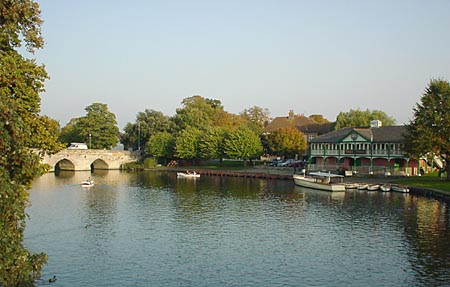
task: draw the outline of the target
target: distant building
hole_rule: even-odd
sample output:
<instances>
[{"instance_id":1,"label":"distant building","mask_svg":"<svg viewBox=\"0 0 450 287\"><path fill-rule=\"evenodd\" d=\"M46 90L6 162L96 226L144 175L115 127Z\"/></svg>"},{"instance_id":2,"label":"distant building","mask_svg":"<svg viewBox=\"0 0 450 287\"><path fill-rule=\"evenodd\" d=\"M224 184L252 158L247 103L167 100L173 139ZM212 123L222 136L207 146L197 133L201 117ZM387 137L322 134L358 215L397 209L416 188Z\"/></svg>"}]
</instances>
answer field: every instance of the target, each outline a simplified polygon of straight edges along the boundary
<instances>
[{"instance_id":1,"label":"distant building","mask_svg":"<svg viewBox=\"0 0 450 287\"><path fill-rule=\"evenodd\" d=\"M321 124L303 115L298 115L294 114L293 110L289 110L288 116L280 117L275 117L264 129L264 133L270 133L275 131L280 128L292 127L296 128L304 134L306 142L307 144L312 139L318 136L332 131L334 127L334 123L325 123Z\"/></svg>"}]
</instances>

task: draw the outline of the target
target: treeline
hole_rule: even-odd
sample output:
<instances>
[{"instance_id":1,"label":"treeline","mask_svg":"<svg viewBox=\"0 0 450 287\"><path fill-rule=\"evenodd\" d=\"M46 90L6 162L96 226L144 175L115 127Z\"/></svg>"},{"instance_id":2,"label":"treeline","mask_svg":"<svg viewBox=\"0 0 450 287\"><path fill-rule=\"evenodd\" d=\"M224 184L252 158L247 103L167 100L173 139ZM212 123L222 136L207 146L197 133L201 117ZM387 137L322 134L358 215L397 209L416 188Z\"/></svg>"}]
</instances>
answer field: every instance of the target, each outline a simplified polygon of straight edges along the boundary
<instances>
[{"instance_id":1,"label":"treeline","mask_svg":"<svg viewBox=\"0 0 450 287\"><path fill-rule=\"evenodd\" d=\"M304 135L300 130L293 126L282 127L270 133L264 133L264 128L271 122L269 109L254 106L236 114L226 112L220 100L206 98L197 95L183 99L181 108L177 109L175 115L171 117L165 115L159 111L148 109L137 114L135 122L126 124L123 133L119 134L115 115L109 111L106 104L94 103L87 107L85 116L73 119L61 130L60 141L67 144L74 142L86 142L90 148L112 148L120 141L126 149L138 150L148 155L160 158L162 163L166 163L168 159L178 158L186 160L236 158L250 160L265 154L289 158L304 154L306 149L306 140ZM382 121L384 125L392 125L396 121L381 111L369 111L351 110L347 112L342 112L336 117L335 126L338 129L349 126L368 126L371 120L378 119ZM330 122L321 115L314 114L308 118L318 124Z\"/></svg>"}]
</instances>

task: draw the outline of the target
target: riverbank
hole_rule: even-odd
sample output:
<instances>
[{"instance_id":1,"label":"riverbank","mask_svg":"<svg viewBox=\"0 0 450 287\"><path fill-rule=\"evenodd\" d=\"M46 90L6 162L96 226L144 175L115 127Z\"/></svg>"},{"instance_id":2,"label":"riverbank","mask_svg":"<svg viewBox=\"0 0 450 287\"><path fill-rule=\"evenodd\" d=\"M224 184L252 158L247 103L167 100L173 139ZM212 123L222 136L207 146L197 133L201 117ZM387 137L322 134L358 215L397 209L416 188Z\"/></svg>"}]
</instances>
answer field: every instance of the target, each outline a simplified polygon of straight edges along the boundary
<instances>
[{"instance_id":1,"label":"riverbank","mask_svg":"<svg viewBox=\"0 0 450 287\"><path fill-rule=\"evenodd\" d=\"M193 170L202 175L236 177L271 179L291 180L295 169L287 167L270 167L262 165L257 166L251 167L236 168L230 169L217 167L211 168L199 166L201 167L191 166L193 167L173 167L169 168L165 167L161 168L157 168L157 170L172 172L184 172L186 169ZM406 184L409 188L411 194L435 198L443 201L450 202L450 192L444 190L433 188ZM404 177L382 176L366 176L358 175L344 178L346 182L358 182L382 184L390 183L393 184L395 183L404 184L405 179Z\"/></svg>"}]
</instances>

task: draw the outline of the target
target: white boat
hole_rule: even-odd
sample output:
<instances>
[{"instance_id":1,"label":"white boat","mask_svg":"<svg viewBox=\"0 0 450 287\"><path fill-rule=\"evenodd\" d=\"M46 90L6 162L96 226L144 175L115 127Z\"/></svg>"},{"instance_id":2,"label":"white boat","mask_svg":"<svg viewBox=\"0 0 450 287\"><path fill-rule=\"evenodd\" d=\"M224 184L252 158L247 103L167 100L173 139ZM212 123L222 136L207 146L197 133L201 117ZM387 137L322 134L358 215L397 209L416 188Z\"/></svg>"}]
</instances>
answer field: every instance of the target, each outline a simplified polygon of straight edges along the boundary
<instances>
[{"instance_id":1,"label":"white boat","mask_svg":"<svg viewBox=\"0 0 450 287\"><path fill-rule=\"evenodd\" d=\"M389 192L391 189L391 185L387 184L384 184L380 186L380 190L383 192Z\"/></svg>"},{"instance_id":2,"label":"white boat","mask_svg":"<svg viewBox=\"0 0 450 287\"><path fill-rule=\"evenodd\" d=\"M345 185L343 181L344 176L340 175L322 172L312 172L307 175L303 175L295 174L293 177L295 184L304 187L329 191L345 191Z\"/></svg>"},{"instance_id":3,"label":"white boat","mask_svg":"<svg viewBox=\"0 0 450 287\"><path fill-rule=\"evenodd\" d=\"M347 189L357 189L359 185L359 183L345 183L346 190Z\"/></svg>"},{"instance_id":4,"label":"white boat","mask_svg":"<svg viewBox=\"0 0 450 287\"><path fill-rule=\"evenodd\" d=\"M409 188L405 186L397 185L392 185L391 187L392 191L394 191L404 193L409 193Z\"/></svg>"},{"instance_id":5,"label":"white boat","mask_svg":"<svg viewBox=\"0 0 450 287\"><path fill-rule=\"evenodd\" d=\"M85 180L81 182L81 186L84 187L90 187L94 186L94 181L92 180Z\"/></svg>"},{"instance_id":6,"label":"white boat","mask_svg":"<svg viewBox=\"0 0 450 287\"><path fill-rule=\"evenodd\" d=\"M367 188L368 191L375 191L379 189L380 187L380 185L376 184L369 184Z\"/></svg>"},{"instance_id":7,"label":"white boat","mask_svg":"<svg viewBox=\"0 0 450 287\"><path fill-rule=\"evenodd\" d=\"M357 189L360 190L366 190L368 188L368 184L362 183L358 185Z\"/></svg>"},{"instance_id":8,"label":"white boat","mask_svg":"<svg viewBox=\"0 0 450 287\"><path fill-rule=\"evenodd\" d=\"M188 172L177 172L177 177L182 178L199 178L200 176L200 174L195 172L196 171L191 172L187 171Z\"/></svg>"}]
</instances>

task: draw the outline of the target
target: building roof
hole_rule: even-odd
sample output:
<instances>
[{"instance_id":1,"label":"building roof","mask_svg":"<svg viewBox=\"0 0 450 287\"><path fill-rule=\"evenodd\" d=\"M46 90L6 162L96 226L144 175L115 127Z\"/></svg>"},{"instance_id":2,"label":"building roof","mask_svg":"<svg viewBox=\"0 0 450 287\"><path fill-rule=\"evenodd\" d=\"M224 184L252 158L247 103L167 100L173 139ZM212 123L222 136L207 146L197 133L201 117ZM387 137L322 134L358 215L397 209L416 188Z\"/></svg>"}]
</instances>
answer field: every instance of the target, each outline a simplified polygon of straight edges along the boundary
<instances>
[{"instance_id":1,"label":"building roof","mask_svg":"<svg viewBox=\"0 0 450 287\"><path fill-rule=\"evenodd\" d=\"M277 117L272 120L265 128L264 131L267 132L273 132L279 129L279 128L292 127L297 127L314 124L318 124L315 121L305 116L301 115L295 115L291 117L290 116L284 117Z\"/></svg>"},{"instance_id":2,"label":"building roof","mask_svg":"<svg viewBox=\"0 0 450 287\"><path fill-rule=\"evenodd\" d=\"M329 122L331 123L318 123L310 124L302 126L298 126L297 129L299 129L302 133L307 134L315 134L322 135L330 132L333 131L335 123L333 122Z\"/></svg>"},{"instance_id":3,"label":"building roof","mask_svg":"<svg viewBox=\"0 0 450 287\"><path fill-rule=\"evenodd\" d=\"M360 135L368 141L376 143L390 143L403 142L404 138L403 136L406 132L405 126L380 126L382 127L374 128L367 127L361 128L355 128L349 127L327 133L317 137L311 140L311 143L336 143L340 142L347 137L352 133L356 133Z\"/></svg>"}]
</instances>

